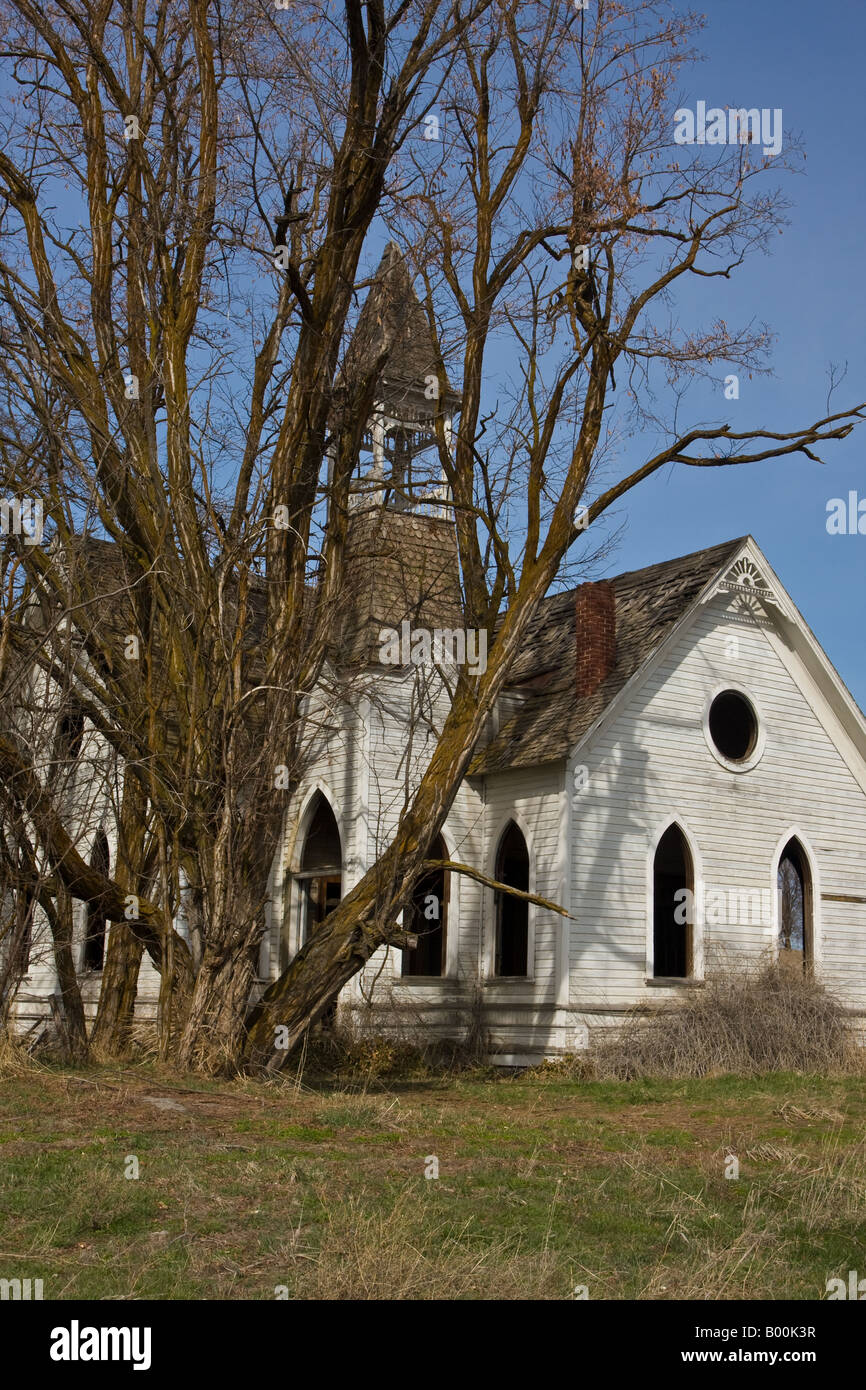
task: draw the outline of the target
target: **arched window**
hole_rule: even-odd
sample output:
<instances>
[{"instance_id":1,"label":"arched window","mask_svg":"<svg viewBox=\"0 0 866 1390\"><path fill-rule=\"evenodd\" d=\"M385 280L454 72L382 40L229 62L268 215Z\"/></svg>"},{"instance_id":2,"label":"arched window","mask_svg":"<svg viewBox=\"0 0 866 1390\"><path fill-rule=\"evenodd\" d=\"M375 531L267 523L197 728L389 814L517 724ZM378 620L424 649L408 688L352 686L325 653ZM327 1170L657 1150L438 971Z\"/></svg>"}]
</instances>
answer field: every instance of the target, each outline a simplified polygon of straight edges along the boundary
<instances>
[{"instance_id":1,"label":"arched window","mask_svg":"<svg viewBox=\"0 0 866 1390\"><path fill-rule=\"evenodd\" d=\"M402 948L402 976L440 977L445 973L446 957L446 937L449 877L444 869L431 869L418 880L412 897L403 914L404 929L417 937L417 946ZM445 860L449 857L443 839L440 835L428 851L431 860Z\"/></svg>"},{"instance_id":2,"label":"arched window","mask_svg":"<svg viewBox=\"0 0 866 1390\"><path fill-rule=\"evenodd\" d=\"M656 849L653 867L653 973L655 977L674 978L688 978L693 970L694 885L692 860L685 837L679 826L673 823L664 833Z\"/></svg>"},{"instance_id":3,"label":"arched window","mask_svg":"<svg viewBox=\"0 0 866 1390\"><path fill-rule=\"evenodd\" d=\"M781 852L778 870L779 916L779 965L784 970L807 971L811 968L813 952L812 909L812 886L808 860L802 846L796 837L792 837Z\"/></svg>"},{"instance_id":4,"label":"arched window","mask_svg":"<svg viewBox=\"0 0 866 1390\"><path fill-rule=\"evenodd\" d=\"M107 922L103 909L97 904L88 904L86 918L86 931L84 947L84 970L101 971L104 963L105 945ZM90 858L90 866L106 877L109 873L110 861L108 840L104 831L100 829L96 834Z\"/></svg>"},{"instance_id":5,"label":"arched window","mask_svg":"<svg viewBox=\"0 0 866 1390\"><path fill-rule=\"evenodd\" d=\"M322 793L317 793L306 833L299 871L297 875L301 891L300 945L305 944L313 932L340 901L342 894L342 853L338 826L332 810Z\"/></svg>"},{"instance_id":6,"label":"arched window","mask_svg":"<svg viewBox=\"0 0 866 1390\"><path fill-rule=\"evenodd\" d=\"M494 974L499 977L526 977L528 972L528 901L497 891L495 897L495 941ZM524 892L529 892L529 856L524 836L513 820L505 829L498 847L494 875L497 881Z\"/></svg>"},{"instance_id":7,"label":"arched window","mask_svg":"<svg viewBox=\"0 0 866 1390\"><path fill-rule=\"evenodd\" d=\"M65 709L58 722L54 756L56 761L61 762L65 761L74 762L77 758L81 748L84 726L84 717L81 710L73 707Z\"/></svg>"}]
</instances>

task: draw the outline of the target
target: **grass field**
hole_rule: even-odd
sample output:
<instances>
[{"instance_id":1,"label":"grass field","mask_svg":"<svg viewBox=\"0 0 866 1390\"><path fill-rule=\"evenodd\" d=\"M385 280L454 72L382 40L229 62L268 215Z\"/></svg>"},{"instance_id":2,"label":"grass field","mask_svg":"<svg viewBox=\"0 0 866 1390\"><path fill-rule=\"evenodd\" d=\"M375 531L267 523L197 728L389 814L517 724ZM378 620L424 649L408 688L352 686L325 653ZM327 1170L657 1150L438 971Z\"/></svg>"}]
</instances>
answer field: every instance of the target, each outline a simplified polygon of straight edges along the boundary
<instances>
[{"instance_id":1,"label":"grass field","mask_svg":"<svg viewBox=\"0 0 866 1390\"><path fill-rule=\"evenodd\" d=\"M0 1278L43 1278L45 1298L572 1298L582 1285L591 1299L823 1299L827 1278L866 1268L866 1078L783 1075L673 1082L584 1082L543 1070L514 1076L482 1071L394 1080L231 1082L185 1081L153 1067L24 1070L0 1080ZM739 1178L725 1178L731 1155L739 1160Z\"/></svg>"}]
</instances>

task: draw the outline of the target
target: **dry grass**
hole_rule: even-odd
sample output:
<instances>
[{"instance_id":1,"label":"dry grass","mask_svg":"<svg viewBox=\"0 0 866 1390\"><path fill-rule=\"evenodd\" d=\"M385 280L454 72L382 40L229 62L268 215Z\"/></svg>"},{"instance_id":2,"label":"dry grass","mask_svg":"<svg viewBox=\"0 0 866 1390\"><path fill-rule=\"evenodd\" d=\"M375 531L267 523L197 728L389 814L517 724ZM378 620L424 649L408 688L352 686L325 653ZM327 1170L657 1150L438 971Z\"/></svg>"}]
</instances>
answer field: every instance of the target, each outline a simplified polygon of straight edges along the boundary
<instances>
[{"instance_id":1,"label":"dry grass","mask_svg":"<svg viewBox=\"0 0 866 1390\"><path fill-rule=\"evenodd\" d=\"M488 1073L489 1068L480 1064L475 1048L459 1042L425 1041L420 1036L368 1034L346 1026L310 1034L297 1056L289 1059L283 1075L350 1082L364 1088L373 1082L408 1080L437 1077L442 1079L470 1072Z\"/></svg>"},{"instance_id":2,"label":"dry grass","mask_svg":"<svg viewBox=\"0 0 866 1390\"><path fill-rule=\"evenodd\" d=\"M766 967L756 971L725 972L709 978L704 988L694 992L681 1006L652 1020L636 1013L616 1036L599 1044L590 1059L592 1073L596 1078L629 1080L644 1077L702 1077L725 1074L754 1075L779 1071L826 1075L839 1072L863 1073L866 1059L850 1033L842 1008L818 980Z\"/></svg>"},{"instance_id":3,"label":"dry grass","mask_svg":"<svg viewBox=\"0 0 866 1390\"><path fill-rule=\"evenodd\" d=\"M314 1115L315 1123L334 1129L355 1129L371 1131L379 1130L397 1133L405 1128L406 1115L398 1097L360 1094L346 1089L328 1095Z\"/></svg>"},{"instance_id":4,"label":"dry grass","mask_svg":"<svg viewBox=\"0 0 866 1390\"><path fill-rule=\"evenodd\" d=\"M858 1268L866 1237L866 1081L861 1075L739 1077L577 1083L553 1074L431 1076L390 1084L349 1078L333 1083L180 1078L168 1068L126 1064L104 1069L41 1067L8 1077L0 1087L0 1214L4 1277L44 1277L50 1298L255 1298L372 1299L570 1299L582 1284L592 1298L822 1298L827 1280ZM131 1154L141 1163L136 1182L125 1171ZM438 1159L438 1177L427 1172L431 1154ZM729 1155L738 1156L739 1173L729 1174Z\"/></svg>"},{"instance_id":5,"label":"dry grass","mask_svg":"<svg viewBox=\"0 0 866 1390\"><path fill-rule=\"evenodd\" d=\"M28 1074L37 1072L41 1069L40 1064L20 1039L13 1037L6 1033L0 1033L0 1077L22 1076Z\"/></svg>"},{"instance_id":6,"label":"dry grass","mask_svg":"<svg viewBox=\"0 0 866 1390\"><path fill-rule=\"evenodd\" d=\"M480 1239L470 1218L458 1222L429 1213L425 1193L416 1187L402 1190L389 1210L370 1210L368 1200L353 1196L335 1201L333 1193L323 1189L320 1196L327 1221L314 1254L297 1249L285 1252L296 1295L309 1299L361 1300L398 1300L562 1298L568 1286L561 1259L544 1246L541 1250L524 1249L519 1235Z\"/></svg>"},{"instance_id":7,"label":"dry grass","mask_svg":"<svg viewBox=\"0 0 866 1390\"><path fill-rule=\"evenodd\" d=\"M776 1297L793 1296L793 1288L779 1288L779 1271L794 1254L799 1242L818 1239L827 1231L857 1231L866 1203L866 1144L846 1148L835 1133L823 1139L819 1153L811 1155L770 1144L757 1145L743 1155L753 1169L757 1162L767 1175L765 1182L751 1186L741 1212L742 1227L728 1243L720 1243L715 1234L704 1235L696 1230L696 1214L708 1224L720 1218L713 1200L721 1155L717 1158L698 1197L686 1196L672 1216L662 1258L657 1262L638 1297L714 1300L762 1297L762 1290L776 1286ZM668 1180L659 1172L660 1183Z\"/></svg>"}]
</instances>

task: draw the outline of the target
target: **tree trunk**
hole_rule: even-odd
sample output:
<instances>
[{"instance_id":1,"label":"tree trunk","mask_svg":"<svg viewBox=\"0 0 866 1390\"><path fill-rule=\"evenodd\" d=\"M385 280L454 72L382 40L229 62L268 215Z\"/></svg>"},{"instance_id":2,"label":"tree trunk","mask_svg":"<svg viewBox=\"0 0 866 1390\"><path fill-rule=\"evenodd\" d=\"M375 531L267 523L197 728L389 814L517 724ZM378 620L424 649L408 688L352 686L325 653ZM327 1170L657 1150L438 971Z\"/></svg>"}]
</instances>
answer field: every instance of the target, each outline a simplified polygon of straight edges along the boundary
<instances>
[{"instance_id":1,"label":"tree trunk","mask_svg":"<svg viewBox=\"0 0 866 1390\"><path fill-rule=\"evenodd\" d=\"M64 888L58 886L56 896L56 910L52 923L54 953L70 1060L86 1062L88 1051L88 1043L84 1011L74 963L72 898Z\"/></svg>"},{"instance_id":2,"label":"tree trunk","mask_svg":"<svg viewBox=\"0 0 866 1390\"><path fill-rule=\"evenodd\" d=\"M245 1023L254 976L255 951L248 949L241 955L214 949L207 944L196 980L189 1010L179 1042L177 1060L180 1067L211 1072L223 1072L235 1070L243 1050Z\"/></svg>"},{"instance_id":3,"label":"tree trunk","mask_svg":"<svg viewBox=\"0 0 866 1390\"><path fill-rule=\"evenodd\" d=\"M145 946L128 922L114 922L110 929L98 1008L91 1039L92 1046L111 1056L122 1055L128 1047L133 1023L139 971ZM148 886L148 868L145 862L145 846L148 828L148 800L136 775L128 773L124 777L117 841L117 859L114 878L122 895L145 896Z\"/></svg>"},{"instance_id":4,"label":"tree trunk","mask_svg":"<svg viewBox=\"0 0 866 1390\"><path fill-rule=\"evenodd\" d=\"M197 864L201 915L206 927L203 952L179 1044L178 1060L181 1067L198 1067L211 1072L236 1069L242 1056L249 1004L264 927L264 905L267 900L271 861L277 845L280 817L268 809L252 808L257 833L251 834L248 825L238 819L233 806L227 801L223 807L216 840L203 846Z\"/></svg>"},{"instance_id":5,"label":"tree trunk","mask_svg":"<svg viewBox=\"0 0 866 1390\"><path fill-rule=\"evenodd\" d=\"M131 1034L137 990L138 974L144 950L143 944L135 938L125 923L114 923L110 930L96 1020L91 1035L91 1047L109 1056L120 1056L128 1049Z\"/></svg>"}]
</instances>

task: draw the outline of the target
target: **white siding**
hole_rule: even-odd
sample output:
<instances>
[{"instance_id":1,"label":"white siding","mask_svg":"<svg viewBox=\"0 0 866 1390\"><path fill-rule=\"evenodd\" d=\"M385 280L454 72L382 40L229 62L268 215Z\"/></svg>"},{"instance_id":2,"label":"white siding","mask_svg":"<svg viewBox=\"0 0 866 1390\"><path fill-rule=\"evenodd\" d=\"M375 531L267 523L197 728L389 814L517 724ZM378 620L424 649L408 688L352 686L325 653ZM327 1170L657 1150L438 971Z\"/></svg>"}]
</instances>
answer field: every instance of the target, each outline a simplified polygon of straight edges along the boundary
<instances>
[{"instance_id":1,"label":"white siding","mask_svg":"<svg viewBox=\"0 0 866 1390\"><path fill-rule=\"evenodd\" d=\"M766 630L734 620L719 596L699 614L608 727L603 727L575 757L589 768L589 784L574 803L572 910L570 989L573 1008L620 1007L670 994L646 983L651 851L666 824L676 818L687 835L696 861L696 876L710 887L769 890L775 919L777 856L782 843L796 830L814 859L816 956L825 980L847 1005L866 1009L866 904L829 902L822 894L866 896L866 797L805 696L776 653ZM708 699L726 682L750 693L767 736L762 758L751 771L736 774L722 767L707 747L701 722ZM776 949L775 929L747 921L704 926L695 925L707 964L722 954L756 956ZM733 636L737 639L737 659L728 656Z\"/></svg>"}]
</instances>

